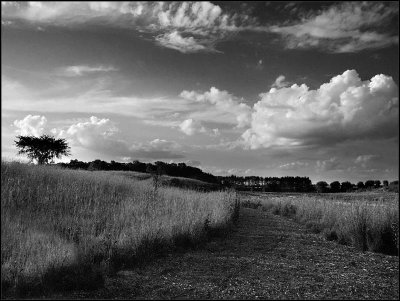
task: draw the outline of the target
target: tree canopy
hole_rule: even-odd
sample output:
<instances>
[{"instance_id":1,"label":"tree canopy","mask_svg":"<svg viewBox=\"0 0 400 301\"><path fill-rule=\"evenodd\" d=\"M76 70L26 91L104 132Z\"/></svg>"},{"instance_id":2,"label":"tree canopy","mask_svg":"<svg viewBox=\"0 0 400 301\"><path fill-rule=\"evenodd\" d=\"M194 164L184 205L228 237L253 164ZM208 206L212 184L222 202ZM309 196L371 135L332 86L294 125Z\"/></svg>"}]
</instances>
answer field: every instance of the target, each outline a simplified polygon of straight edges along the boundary
<instances>
[{"instance_id":1,"label":"tree canopy","mask_svg":"<svg viewBox=\"0 0 400 301\"><path fill-rule=\"evenodd\" d=\"M327 192L328 188L328 186L327 182L323 181L320 181L316 183L316 188L317 192Z\"/></svg>"},{"instance_id":2,"label":"tree canopy","mask_svg":"<svg viewBox=\"0 0 400 301\"><path fill-rule=\"evenodd\" d=\"M14 141L16 146L19 150L18 154L26 154L31 161L36 160L38 164L47 164L55 158L61 158L61 156L70 156L70 148L67 143L65 139L56 139L53 137L45 134L39 137L31 136L24 136L20 135L16 137L19 140Z\"/></svg>"},{"instance_id":3,"label":"tree canopy","mask_svg":"<svg viewBox=\"0 0 400 301\"><path fill-rule=\"evenodd\" d=\"M339 192L341 188L341 185L339 181L335 181L331 183L330 186L331 192Z\"/></svg>"}]
</instances>

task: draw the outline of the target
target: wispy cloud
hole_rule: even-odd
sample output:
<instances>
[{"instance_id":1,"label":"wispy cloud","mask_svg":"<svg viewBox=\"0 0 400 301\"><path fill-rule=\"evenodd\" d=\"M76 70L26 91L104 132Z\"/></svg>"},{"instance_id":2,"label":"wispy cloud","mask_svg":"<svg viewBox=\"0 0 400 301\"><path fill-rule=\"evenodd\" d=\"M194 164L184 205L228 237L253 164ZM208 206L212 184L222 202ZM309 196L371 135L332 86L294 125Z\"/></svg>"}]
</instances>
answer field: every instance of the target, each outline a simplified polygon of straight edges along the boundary
<instances>
[{"instance_id":1,"label":"wispy cloud","mask_svg":"<svg viewBox=\"0 0 400 301\"><path fill-rule=\"evenodd\" d=\"M110 83L101 80L93 82L91 81L88 89L83 90L77 95L65 95L68 91L76 89L76 84L68 81L64 81L57 87L50 87L47 89L38 90L29 87L17 80L4 76L2 79L2 110L6 110L28 112L37 111L35 112L71 113L75 112L93 114L106 114L110 113L140 118L146 120L169 120L173 121L176 119L182 120L182 117L173 117L176 112L190 112L192 105L183 99L178 97L173 98L159 97L150 98L140 97L133 95L119 96L115 96L111 90Z\"/></svg>"},{"instance_id":2,"label":"wispy cloud","mask_svg":"<svg viewBox=\"0 0 400 301\"><path fill-rule=\"evenodd\" d=\"M174 141L169 141L162 139L155 139L147 143L141 143L130 147L130 151L132 152L132 157L135 157L151 159L157 159L161 158L166 159L177 159L184 158L185 156L182 151L180 145Z\"/></svg>"},{"instance_id":3,"label":"wispy cloud","mask_svg":"<svg viewBox=\"0 0 400 301\"><path fill-rule=\"evenodd\" d=\"M18 24L19 20L27 21L43 31L46 25L77 27L95 24L101 26L107 26L137 30L150 34L158 45L176 50L183 53L204 52L220 52L215 48L218 42L231 37L235 33L247 31L278 34L283 38L286 48L317 48L325 51L343 53L386 47L398 43L398 36L394 33L382 31L382 26L391 21L398 12L398 3L384 3L372 2L345 2L337 4L333 4L328 8L312 15L303 16L300 21L291 22L286 20L283 24L260 25L260 21L244 12L231 13L222 10L220 6L209 2L18 2L14 3L2 2L2 25L7 26Z\"/></svg>"},{"instance_id":4,"label":"wispy cloud","mask_svg":"<svg viewBox=\"0 0 400 301\"><path fill-rule=\"evenodd\" d=\"M375 160L379 159L381 157L378 155L374 155L368 154L370 155L361 155L356 158L354 162L355 163L358 165L359 165L364 168L367 168L370 164L372 162Z\"/></svg>"},{"instance_id":5,"label":"wispy cloud","mask_svg":"<svg viewBox=\"0 0 400 301\"><path fill-rule=\"evenodd\" d=\"M398 36L392 33L387 33L381 32L382 26L388 23L392 18L398 14L398 3L393 3L386 5L380 2L341 2L343 3L333 5L329 8L314 15L302 19L301 21L291 25L273 25L268 29L272 32L281 35L284 39L287 48L291 49L296 48L317 48L331 52L343 53L348 52L357 52L366 49L382 48L394 44L398 44Z\"/></svg>"},{"instance_id":6,"label":"wispy cloud","mask_svg":"<svg viewBox=\"0 0 400 301\"><path fill-rule=\"evenodd\" d=\"M155 38L158 43L163 46L169 48L177 50L183 53L197 52L202 51L207 51L216 52L212 47L207 47L201 44L197 41L191 36L187 37L183 37L177 30L171 32L162 34Z\"/></svg>"},{"instance_id":7,"label":"wispy cloud","mask_svg":"<svg viewBox=\"0 0 400 301\"><path fill-rule=\"evenodd\" d=\"M224 38L230 33L242 30L252 22L250 17L237 14L224 13L220 7L210 2L25 2L16 4L3 4L2 16L3 22L12 22L18 20L25 20L34 24L76 27L93 24L138 30L152 34L155 40L159 45L177 50L184 53L204 51L216 51L214 46L217 41Z\"/></svg>"},{"instance_id":8,"label":"wispy cloud","mask_svg":"<svg viewBox=\"0 0 400 301\"><path fill-rule=\"evenodd\" d=\"M225 176L234 175L247 176L251 175L253 171L252 169L232 168L220 168L212 166L202 166L204 171L211 173L218 176Z\"/></svg>"},{"instance_id":9,"label":"wispy cloud","mask_svg":"<svg viewBox=\"0 0 400 301\"><path fill-rule=\"evenodd\" d=\"M340 168L340 161L337 157L333 157L327 160L318 160L316 163L316 170L319 171L325 171L336 170Z\"/></svg>"},{"instance_id":10,"label":"wispy cloud","mask_svg":"<svg viewBox=\"0 0 400 301\"><path fill-rule=\"evenodd\" d=\"M284 170L298 170L300 168L305 167L309 165L308 162L296 161L294 162L292 162L280 165L278 168Z\"/></svg>"},{"instance_id":11,"label":"wispy cloud","mask_svg":"<svg viewBox=\"0 0 400 301\"><path fill-rule=\"evenodd\" d=\"M105 66L99 65L95 66L81 65L76 65L74 66L69 66L62 68L59 69L57 73L62 76L74 77L88 75L86 74L100 73L114 71L115 71L119 70L112 66Z\"/></svg>"}]
</instances>

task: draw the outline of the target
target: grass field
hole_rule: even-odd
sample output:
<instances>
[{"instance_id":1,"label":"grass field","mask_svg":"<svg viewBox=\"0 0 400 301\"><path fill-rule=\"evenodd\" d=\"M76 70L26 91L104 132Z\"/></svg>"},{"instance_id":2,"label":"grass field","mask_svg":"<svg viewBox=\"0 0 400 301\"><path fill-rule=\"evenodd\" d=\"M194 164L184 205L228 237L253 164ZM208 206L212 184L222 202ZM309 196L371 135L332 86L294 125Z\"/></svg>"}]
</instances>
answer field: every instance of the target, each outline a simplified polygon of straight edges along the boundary
<instances>
[{"instance_id":1,"label":"grass field","mask_svg":"<svg viewBox=\"0 0 400 301\"><path fill-rule=\"evenodd\" d=\"M222 191L204 193L186 189L162 187L155 189L150 180L143 181L107 172L67 170L50 166L36 166L17 163L1 162L1 258L2 292L25 295L43 293L50 290L91 289L102 285L104 273L112 273L122 268L139 264L167 250L196 245L207 237L207 233L215 229L227 227L238 210L236 192Z\"/></svg>"},{"instance_id":2,"label":"grass field","mask_svg":"<svg viewBox=\"0 0 400 301\"><path fill-rule=\"evenodd\" d=\"M398 236L399 214L399 193L377 192L363 192L365 193L309 194L281 193L244 193L242 205L250 207L260 207L264 210L270 210L275 214L291 217L304 224L316 233L322 233L329 240L335 240L342 244L352 245L363 251L371 251L394 255L398 254L399 246Z\"/></svg>"}]
</instances>

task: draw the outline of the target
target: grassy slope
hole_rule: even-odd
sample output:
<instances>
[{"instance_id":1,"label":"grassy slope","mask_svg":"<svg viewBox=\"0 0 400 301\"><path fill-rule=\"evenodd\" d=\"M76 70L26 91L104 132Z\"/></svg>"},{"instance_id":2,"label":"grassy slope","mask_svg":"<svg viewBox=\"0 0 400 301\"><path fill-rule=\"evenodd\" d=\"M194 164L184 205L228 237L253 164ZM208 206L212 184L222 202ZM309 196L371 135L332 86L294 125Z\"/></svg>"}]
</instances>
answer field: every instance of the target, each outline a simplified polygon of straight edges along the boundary
<instances>
[{"instance_id":1,"label":"grassy slope","mask_svg":"<svg viewBox=\"0 0 400 301\"><path fill-rule=\"evenodd\" d=\"M191 189L203 191L208 191L217 190L220 188L218 184L209 183L195 179L180 177L174 177L166 175L162 175L160 178L161 184L164 186L176 187L181 188ZM103 173L108 173L110 174L124 176L124 177L136 180L146 180L151 181L152 176L148 173L144 173L128 171L97 171Z\"/></svg>"},{"instance_id":2,"label":"grassy slope","mask_svg":"<svg viewBox=\"0 0 400 301\"><path fill-rule=\"evenodd\" d=\"M1 171L1 239L2 289L24 293L35 291L40 293L45 289L60 289L93 288L102 283L104 274L117 270L125 266L134 265L153 256L159 251L179 245L190 245L202 239L206 228L224 226L229 222L234 212L236 197L233 192L217 192L203 193L175 188L160 188L155 190L149 181L133 181L127 177L108 173L70 170L46 166L30 166L23 164L2 162Z\"/></svg>"}]
</instances>

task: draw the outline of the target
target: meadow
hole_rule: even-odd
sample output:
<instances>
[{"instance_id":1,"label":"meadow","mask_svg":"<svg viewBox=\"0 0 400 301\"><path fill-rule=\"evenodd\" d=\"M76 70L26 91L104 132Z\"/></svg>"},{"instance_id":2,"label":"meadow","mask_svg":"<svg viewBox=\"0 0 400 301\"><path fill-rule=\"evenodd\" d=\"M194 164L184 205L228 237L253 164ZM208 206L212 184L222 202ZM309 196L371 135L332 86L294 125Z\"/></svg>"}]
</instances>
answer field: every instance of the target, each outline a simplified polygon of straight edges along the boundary
<instances>
[{"instance_id":1,"label":"meadow","mask_svg":"<svg viewBox=\"0 0 400 301\"><path fill-rule=\"evenodd\" d=\"M262 210L268 210L275 214L291 218L305 225L315 233L320 233L328 240L333 240L345 245L351 245L362 251L369 251L382 253L390 255L398 255L399 245L398 235L399 231L399 194L391 192L364 192L360 193L333 193L321 194L315 193L311 194L287 193L244 193L242 202L243 206L257 208L261 207Z\"/></svg>"},{"instance_id":2,"label":"meadow","mask_svg":"<svg viewBox=\"0 0 400 301\"><path fill-rule=\"evenodd\" d=\"M167 251L184 249L196 246L219 229L227 229L237 215L239 204L235 191L225 191L203 192L173 187L155 186L151 179L137 180L142 176L96 171L68 170L53 166L39 166L23 164L15 162L1 162L1 259L2 293L23 296L42 294L52 291L80 289L94 289L104 284L104 275L114 273L121 269L141 264Z\"/></svg>"}]
</instances>

